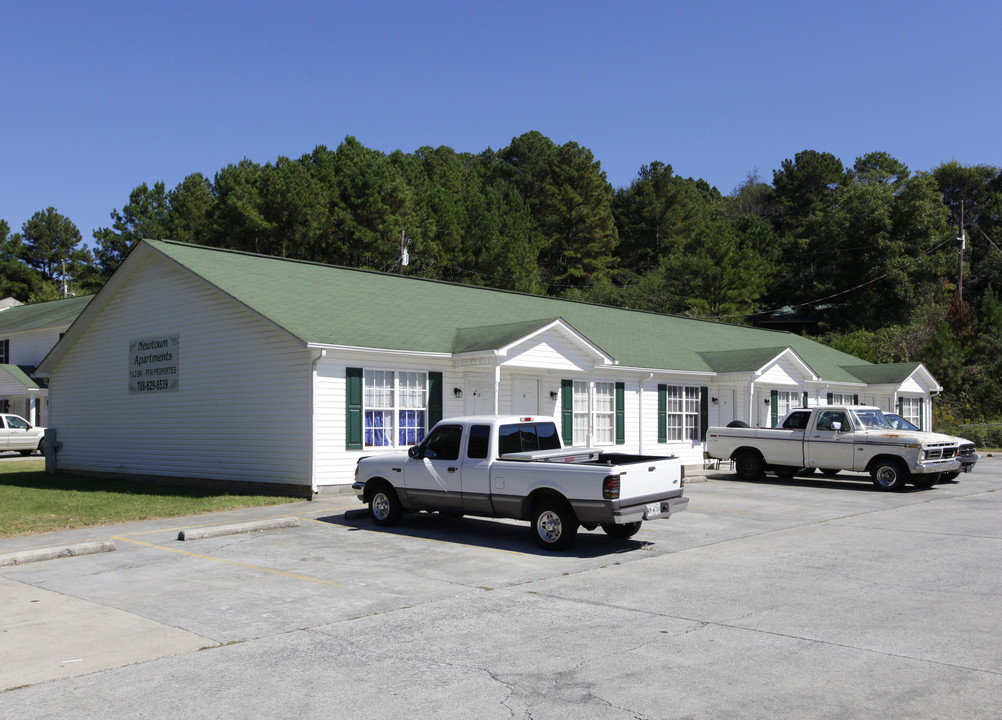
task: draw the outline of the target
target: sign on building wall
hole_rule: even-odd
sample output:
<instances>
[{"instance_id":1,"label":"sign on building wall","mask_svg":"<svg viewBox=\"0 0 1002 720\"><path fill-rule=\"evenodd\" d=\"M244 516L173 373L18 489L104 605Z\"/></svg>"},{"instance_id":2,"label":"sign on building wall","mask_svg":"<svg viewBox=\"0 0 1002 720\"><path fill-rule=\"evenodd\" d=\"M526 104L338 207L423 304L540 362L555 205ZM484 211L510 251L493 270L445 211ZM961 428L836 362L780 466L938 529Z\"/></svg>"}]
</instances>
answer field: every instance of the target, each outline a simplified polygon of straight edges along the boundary
<instances>
[{"instance_id":1,"label":"sign on building wall","mask_svg":"<svg viewBox=\"0 0 1002 720\"><path fill-rule=\"evenodd\" d=\"M129 341L129 394L179 391L179 334L168 334L137 340Z\"/></svg>"}]
</instances>

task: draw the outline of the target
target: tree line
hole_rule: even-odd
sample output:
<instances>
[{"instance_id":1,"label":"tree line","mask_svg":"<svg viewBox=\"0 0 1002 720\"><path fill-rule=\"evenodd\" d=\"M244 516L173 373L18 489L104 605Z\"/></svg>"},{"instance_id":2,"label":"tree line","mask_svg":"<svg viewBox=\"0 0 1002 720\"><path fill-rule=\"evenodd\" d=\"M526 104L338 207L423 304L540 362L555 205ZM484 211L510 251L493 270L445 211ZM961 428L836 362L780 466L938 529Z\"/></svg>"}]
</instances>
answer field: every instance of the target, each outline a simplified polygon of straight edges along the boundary
<instances>
[{"instance_id":1,"label":"tree line","mask_svg":"<svg viewBox=\"0 0 1002 720\"><path fill-rule=\"evenodd\" d=\"M628 187L613 188L590 150L572 141L560 146L539 132L527 132L502 149L473 154L442 147L384 154L348 137L334 150L321 146L295 160L283 156L263 165L245 159L220 169L212 179L195 172L170 189L162 182L138 185L86 248L76 227L52 207L38 212L16 234L0 219L0 295L26 300L58 298L64 278L73 293L95 292L142 238L161 238L331 264L372 269L745 324L784 315L816 329L821 340L871 361L923 361L952 390L957 417L1002 416L1002 399L989 400L991 379L1002 376L1002 318L996 317L1002 270L1002 172L998 167L947 162L929 171L912 171L901 161L879 150L855 159L851 166L829 153L809 149L781 162L769 183L754 172L726 195L702 179L683 178L660 160L643 166ZM962 206L966 243L963 266L958 256ZM956 291L963 272L963 299ZM410 263L400 262L404 247Z\"/></svg>"}]
</instances>

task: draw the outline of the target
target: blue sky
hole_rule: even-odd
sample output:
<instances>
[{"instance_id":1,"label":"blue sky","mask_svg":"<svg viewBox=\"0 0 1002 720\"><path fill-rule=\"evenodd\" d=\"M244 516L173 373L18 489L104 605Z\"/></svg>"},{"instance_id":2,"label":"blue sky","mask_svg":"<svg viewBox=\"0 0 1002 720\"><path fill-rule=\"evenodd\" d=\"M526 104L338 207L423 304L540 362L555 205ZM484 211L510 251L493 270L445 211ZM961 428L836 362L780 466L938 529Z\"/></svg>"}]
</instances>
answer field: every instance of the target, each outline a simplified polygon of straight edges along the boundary
<instances>
[{"instance_id":1,"label":"blue sky","mask_svg":"<svg viewBox=\"0 0 1002 720\"><path fill-rule=\"evenodd\" d=\"M628 186L643 163L666 162L681 176L704 178L727 194L755 170L767 182L783 160L805 149L832 152L848 165L865 152L884 150L916 170L930 170L943 161L1002 166L1002 66L998 45L1002 2L948 3L927 1L847 0L827 3L714 0L699 2L488 2L211 2L68 2L0 0L0 215L16 233L34 212L53 206L77 225L87 243L138 183L164 181L170 189L193 171L209 175L246 157L261 164L307 153L319 144L334 148L348 135L381 152L445 145L466 153L501 148L522 133L536 129L560 144L573 140L593 151L614 187Z\"/></svg>"}]
</instances>

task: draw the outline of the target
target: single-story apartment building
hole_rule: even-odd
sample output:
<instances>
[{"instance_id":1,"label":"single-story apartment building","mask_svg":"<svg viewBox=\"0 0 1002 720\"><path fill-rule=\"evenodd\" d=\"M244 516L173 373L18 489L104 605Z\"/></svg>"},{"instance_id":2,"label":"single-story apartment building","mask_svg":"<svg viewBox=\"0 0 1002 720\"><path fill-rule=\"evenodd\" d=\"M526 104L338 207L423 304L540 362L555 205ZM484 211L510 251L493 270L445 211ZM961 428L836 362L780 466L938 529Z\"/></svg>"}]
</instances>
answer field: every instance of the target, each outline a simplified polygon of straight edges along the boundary
<instances>
[{"instance_id":1,"label":"single-story apartment building","mask_svg":"<svg viewBox=\"0 0 1002 720\"><path fill-rule=\"evenodd\" d=\"M0 301L0 412L17 414L35 425L44 426L47 422L48 389L44 380L34 375L35 368L52 348L93 296L83 296L25 305L11 298Z\"/></svg>"},{"instance_id":2,"label":"single-story apartment building","mask_svg":"<svg viewBox=\"0 0 1002 720\"><path fill-rule=\"evenodd\" d=\"M57 434L57 467L64 471L203 484L258 483L271 488L293 486L304 495L351 483L357 458L413 445L440 418L466 414L507 413L554 418L568 445L615 446L626 452L679 455L687 464L701 464L706 427L736 420L771 427L790 407L857 401L897 410L924 427L930 427L931 396L942 388L921 364L874 365L793 334L525 294L163 241L143 241L81 313L35 372L49 384L49 424Z\"/></svg>"}]
</instances>

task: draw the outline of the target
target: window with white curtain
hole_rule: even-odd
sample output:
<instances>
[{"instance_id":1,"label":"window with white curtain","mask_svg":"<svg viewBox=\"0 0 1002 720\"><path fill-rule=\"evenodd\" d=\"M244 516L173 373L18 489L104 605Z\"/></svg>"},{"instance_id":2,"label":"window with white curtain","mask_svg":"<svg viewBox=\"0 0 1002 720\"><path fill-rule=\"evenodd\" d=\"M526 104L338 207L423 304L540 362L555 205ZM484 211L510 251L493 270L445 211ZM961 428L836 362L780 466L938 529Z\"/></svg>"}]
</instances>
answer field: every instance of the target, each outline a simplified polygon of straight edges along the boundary
<instances>
[{"instance_id":1,"label":"window with white curtain","mask_svg":"<svg viewBox=\"0 0 1002 720\"><path fill-rule=\"evenodd\" d=\"M595 444L615 444L615 384L608 382L595 382L595 421L594 440Z\"/></svg>"},{"instance_id":2,"label":"window with white curtain","mask_svg":"<svg viewBox=\"0 0 1002 720\"><path fill-rule=\"evenodd\" d=\"M901 416L908 421L917 427L922 428L921 415L921 402L919 398L910 397L912 398L905 397L900 399Z\"/></svg>"},{"instance_id":3,"label":"window with white curtain","mask_svg":"<svg viewBox=\"0 0 1002 720\"><path fill-rule=\"evenodd\" d=\"M700 440L700 388L692 386L673 386L669 385L666 389L666 414L667 442L680 442L686 440Z\"/></svg>"},{"instance_id":4,"label":"window with white curtain","mask_svg":"<svg viewBox=\"0 0 1002 720\"><path fill-rule=\"evenodd\" d=\"M427 412L427 374L420 372L399 372L383 370L364 370L363 423L364 443L365 447L403 447L419 443L425 437Z\"/></svg>"},{"instance_id":5,"label":"window with white curtain","mask_svg":"<svg viewBox=\"0 0 1002 720\"><path fill-rule=\"evenodd\" d=\"M615 382L594 382L594 407L589 406L589 391L590 383L586 381L573 381L573 442L574 446L595 445L613 445L615 441L616 397ZM591 439L589 442L589 429L591 429Z\"/></svg>"}]
</instances>

